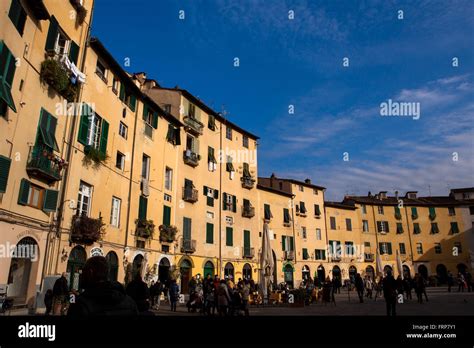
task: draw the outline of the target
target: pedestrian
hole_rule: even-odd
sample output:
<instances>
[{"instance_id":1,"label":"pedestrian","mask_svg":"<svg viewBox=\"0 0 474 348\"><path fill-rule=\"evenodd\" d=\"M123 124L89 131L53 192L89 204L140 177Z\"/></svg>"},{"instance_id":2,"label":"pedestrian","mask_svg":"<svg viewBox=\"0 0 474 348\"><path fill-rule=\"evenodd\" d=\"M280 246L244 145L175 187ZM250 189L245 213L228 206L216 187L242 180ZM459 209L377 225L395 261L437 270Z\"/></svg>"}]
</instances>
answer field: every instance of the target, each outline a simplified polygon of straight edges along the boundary
<instances>
[{"instance_id":1,"label":"pedestrian","mask_svg":"<svg viewBox=\"0 0 474 348\"><path fill-rule=\"evenodd\" d=\"M92 316L134 316L138 315L138 310L136 304L132 298L126 294L122 285L115 281L107 281L109 268L106 258L102 256L95 256L88 259L85 264L80 277L81 285L84 291L76 297L74 302L71 303L67 314L68 316L82 318Z\"/></svg>"},{"instance_id":2,"label":"pedestrian","mask_svg":"<svg viewBox=\"0 0 474 348\"><path fill-rule=\"evenodd\" d=\"M69 293L68 285L66 277L67 273L63 272L60 278L55 281L53 288L53 315L63 315L68 301L67 297Z\"/></svg>"},{"instance_id":3,"label":"pedestrian","mask_svg":"<svg viewBox=\"0 0 474 348\"><path fill-rule=\"evenodd\" d=\"M242 305L243 311L244 309L245 316L249 316L249 304L250 290L251 292L250 285L248 279L246 279L243 281L242 290L241 288Z\"/></svg>"},{"instance_id":4,"label":"pedestrian","mask_svg":"<svg viewBox=\"0 0 474 348\"><path fill-rule=\"evenodd\" d=\"M217 291L217 298L218 310L219 316L225 316L228 314L227 310L231 300L227 285L225 280L221 280L220 284Z\"/></svg>"},{"instance_id":5,"label":"pedestrian","mask_svg":"<svg viewBox=\"0 0 474 348\"><path fill-rule=\"evenodd\" d=\"M196 279L193 275L192 277L188 284L190 294L194 293L197 285L197 283Z\"/></svg>"},{"instance_id":6,"label":"pedestrian","mask_svg":"<svg viewBox=\"0 0 474 348\"><path fill-rule=\"evenodd\" d=\"M410 276L408 275L407 277L403 279L403 285L404 291L406 295L407 300L412 300L412 292L411 294L412 286L412 280Z\"/></svg>"},{"instance_id":7,"label":"pedestrian","mask_svg":"<svg viewBox=\"0 0 474 348\"><path fill-rule=\"evenodd\" d=\"M451 292L451 289L454 284L454 279L453 275L449 270L448 273L447 278L448 292Z\"/></svg>"},{"instance_id":8,"label":"pedestrian","mask_svg":"<svg viewBox=\"0 0 474 348\"><path fill-rule=\"evenodd\" d=\"M179 287L174 278L171 282L169 290L169 298L171 307L171 311L177 312L176 311L176 304L178 300L179 296Z\"/></svg>"},{"instance_id":9,"label":"pedestrian","mask_svg":"<svg viewBox=\"0 0 474 348\"><path fill-rule=\"evenodd\" d=\"M423 284L422 292L425 298L426 302L428 302L428 298L426 290L426 286L427 288L428 283L422 275L421 277Z\"/></svg>"},{"instance_id":10,"label":"pedestrian","mask_svg":"<svg viewBox=\"0 0 474 348\"><path fill-rule=\"evenodd\" d=\"M387 316L395 316L396 314L397 287L397 283L392 274L389 270L386 277L382 281L383 292L386 303L387 312Z\"/></svg>"},{"instance_id":11,"label":"pedestrian","mask_svg":"<svg viewBox=\"0 0 474 348\"><path fill-rule=\"evenodd\" d=\"M363 303L364 289L364 283L360 273L357 273L355 277L354 276L354 281L355 287L357 291L359 297L360 303Z\"/></svg>"},{"instance_id":12,"label":"pedestrian","mask_svg":"<svg viewBox=\"0 0 474 348\"><path fill-rule=\"evenodd\" d=\"M419 304L423 303L423 297L422 299L423 294L424 282L423 278L417 273L416 272L414 280L415 284L415 291L417 296L417 300Z\"/></svg>"},{"instance_id":13,"label":"pedestrian","mask_svg":"<svg viewBox=\"0 0 474 348\"><path fill-rule=\"evenodd\" d=\"M399 296L401 293L402 297L404 292L404 287L403 280L400 275L399 275L396 280L397 288L397 292Z\"/></svg>"},{"instance_id":14,"label":"pedestrian","mask_svg":"<svg viewBox=\"0 0 474 348\"><path fill-rule=\"evenodd\" d=\"M48 289L45 294L44 299L45 306L46 308L45 315L50 315L51 313L53 302L53 293L52 289Z\"/></svg>"},{"instance_id":15,"label":"pedestrian","mask_svg":"<svg viewBox=\"0 0 474 348\"><path fill-rule=\"evenodd\" d=\"M463 274L459 272L458 275L458 292L464 292L464 288L466 287L464 275Z\"/></svg>"},{"instance_id":16,"label":"pedestrian","mask_svg":"<svg viewBox=\"0 0 474 348\"><path fill-rule=\"evenodd\" d=\"M163 285L159 279L150 287L150 294L152 306L152 308L158 310L160 306L161 300L161 296L163 292Z\"/></svg>"},{"instance_id":17,"label":"pedestrian","mask_svg":"<svg viewBox=\"0 0 474 348\"><path fill-rule=\"evenodd\" d=\"M331 281L328 275L323 285L323 287L322 300L325 305L332 302L336 305L333 287L334 282L331 282Z\"/></svg>"},{"instance_id":18,"label":"pedestrian","mask_svg":"<svg viewBox=\"0 0 474 348\"><path fill-rule=\"evenodd\" d=\"M140 273L137 273L132 281L128 284L126 288L126 292L135 302L139 311L140 315L149 315L153 312L149 312L150 306L150 292L148 287L146 283L142 279Z\"/></svg>"},{"instance_id":19,"label":"pedestrian","mask_svg":"<svg viewBox=\"0 0 474 348\"><path fill-rule=\"evenodd\" d=\"M372 299L373 290L374 286L374 283L370 276L368 276L365 283L366 293L367 298Z\"/></svg>"}]
</instances>

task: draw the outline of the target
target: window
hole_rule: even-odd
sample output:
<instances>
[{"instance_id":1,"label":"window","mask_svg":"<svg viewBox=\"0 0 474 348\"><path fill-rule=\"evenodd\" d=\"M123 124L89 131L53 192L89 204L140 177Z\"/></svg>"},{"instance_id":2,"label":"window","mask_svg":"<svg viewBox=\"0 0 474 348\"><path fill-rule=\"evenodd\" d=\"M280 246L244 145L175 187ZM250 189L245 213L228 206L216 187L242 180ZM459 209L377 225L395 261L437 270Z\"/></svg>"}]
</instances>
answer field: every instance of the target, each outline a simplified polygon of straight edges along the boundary
<instances>
[{"instance_id":1,"label":"window","mask_svg":"<svg viewBox=\"0 0 474 348\"><path fill-rule=\"evenodd\" d=\"M317 228L316 231L316 238L317 240L321 240L322 239L321 230L322 229Z\"/></svg>"},{"instance_id":2,"label":"window","mask_svg":"<svg viewBox=\"0 0 474 348\"><path fill-rule=\"evenodd\" d=\"M399 243L399 250L401 255L405 255L406 254L406 250L405 245L404 243Z\"/></svg>"},{"instance_id":3,"label":"window","mask_svg":"<svg viewBox=\"0 0 474 348\"><path fill-rule=\"evenodd\" d=\"M368 220L362 220L363 224L363 232L368 232L369 230Z\"/></svg>"},{"instance_id":4,"label":"window","mask_svg":"<svg viewBox=\"0 0 474 348\"><path fill-rule=\"evenodd\" d=\"M214 200L217 199L218 199L218 190L205 186L203 188L203 193L205 197L206 195L206 202L208 206L214 207ZM244 198L244 206L246 200Z\"/></svg>"},{"instance_id":5,"label":"window","mask_svg":"<svg viewBox=\"0 0 474 348\"><path fill-rule=\"evenodd\" d=\"M172 105L170 104L164 104L163 106L163 110L167 113L169 114L171 113Z\"/></svg>"},{"instance_id":6,"label":"window","mask_svg":"<svg viewBox=\"0 0 474 348\"><path fill-rule=\"evenodd\" d=\"M0 155L0 193L5 193L8 181L10 168L11 166L11 159Z\"/></svg>"},{"instance_id":7,"label":"window","mask_svg":"<svg viewBox=\"0 0 474 348\"><path fill-rule=\"evenodd\" d=\"M414 230L413 234L420 234L421 230L419 224L420 223L414 223Z\"/></svg>"},{"instance_id":8,"label":"window","mask_svg":"<svg viewBox=\"0 0 474 348\"><path fill-rule=\"evenodd\" d=\"M348 231L352 231L352 225L351 220L350 218L346 218L346 230Z\"/></svg>"},{"instance_id":9,"label":"window","mask_svg":"<svg viewBox=\"0 0 474 348\"><path fill-rule=\"evenodd\" d=\"M28 200L26 205L36 208L41 208L41 205L43 197L43 190L41 187L34 185L30 184L28 196Z\"/></svg>"},{"instance_id":10,"label":"window","mask_svg":"<svg viewBox=\"0 0 474 348\"><path fill-rule=\"evenodd\" d=\"M354 243L352 242L345 242L345 252L347 256L353 256L354 254Z\"/></svg>"},{"instance_id":11,"label":"window","mask_svg":"<svg viewBox=\"0 0 474 348\"><path fill-rule=\"evenodd\" d=\"M125 155L118 151L117 150L116 161L116 168L121 169L119 170L124 170L125 160Z\"/></svg>"},{"instance_id":12,"label":"window","mask_svg":"<svg viewBox=\"0 0 474 348\"><path fill-rule=\"evenodd\" d=\"M177 127L175 127L171 124L169 124L168 127L167 137L166 138L168 142L174 145L179 145L181 144L180 129Z\"/></svg>"},{"instance_id":13,"label":"window","mask_svg":"<svg viewBox=\"0 0 474 348\"><path fill-rule=\"evenodd\" d=\"M403 232L403 227L402 223L396 223L397 234L402 234Z\"/></svg>"},{"instance_id":14,"label":"window","mask_svg":"<svg viewBox=\"0 0 474 348\"><path fill-rule=\"evenodd\" d=\"M120 81L114 76L113 77L112 89L113 93L117 95L118 93L119 85Z\"/></svg>"},{"instance_id":15,"label":"window","mask_svg":"<svg viewBox=\"0 0 474 348\"><path fill-rule=\"evenodd\" d=\"M334 217L330 217L330 227L332 230L336 230L336 218Z\"/></svg>"},{"instance_id":16,"label":"window","mask_svg":"<svg viewBox=\"0 0 474 348\"><path fill-rule=\"evenodd\" d=\"M317 189L313 189L313 195L318 195L318 190Z\"/></svg>"},{"instance_id":17,"label":"window","mask_svg":"<svg viewBox=\"0 0 474 348\"><path fill-rule=\"evenodd\" d=\"M423 250L422 243L416 243L416 246L417 254L419 254L419 255L423 254Z\"/></svg>"},{"instance_id":18,"label":"window","mask_svg":"<svg viewBox=\"0 0 474 348\"><path fill-rule=\"evenodd\" d=\"M462 253L462 244L459 242L454 242L454 247L459 254Z\"/></svg>"},{"instance_id":19,"label":"window","mask_svg":"<svg viewBox=\"0 0 474 348\"><path fill-rule=\"evenodd\" d=\"M18 31L21 37L23 34L27 15L25 11L21 5L19 0L12 0L12 1L9 12L9 17Z\"/></svg>"},{"instance_id":20,"label":"window","mask_svg":"<svg viewBox=\"0 0 474 348\"><path fill-rule=\"evenodd\" d=\"M104 64L98 59L97 61L95 73L106 83L107 83L107 70Z\"/></svg>"},{"instance_id":21,"label":"window","mask_svg":"<svg viewBox=\"0 0 474 348\"><path fill-rule=\"evenodd\" d=\"M299 185L299 190L300 192L304 192L304 187L301 185Z\"/></svg>"},{"instance_id":22,"label":"window","mask_svg":"<svg viewBox=\"0 0 474 348\"><path fill-rule=\"evenodd\" d=\"M233 218L231 216L227 216L225 217L226 223L226 224L232 226L233 224Z\"/></svg>"},{"instance_id":23,"label":"window","mask_svg":"<svg viewBox=\"0 0 474 348\"><path fill-rule=\"evenodd\" d=\"M436 212L434 207L429 207L429 217L432 221L433 220L436 218Z\"/></svg>"},{"instance_id":24,"label":"window","mask_svg":"<svg viewBox=\"0 0 474 348\"><path fill-rule=\"evenodd\" d=\"M165 193L164 196L164 201L171 202L172 202L172 196L168 194Z\"/></svg>"},{"instance_id":25,"label":"window","mask_svg":"<svg viewBox=\"0 0 474 348\"><path fill-rule=\"evenodd\" d=\"M92 186L81 181L80 184L79 188L77 212L80 216L82 215L89 216L92 196Z\"/></svg>"},{"instance_id":26,"label":"window","mask_svg":"<svg viewBox=\"0 0 474 348\"><path fill-rule=\"evenodd\" d=\"M12 85L16 67L16 62L15 58L10 51L3 41L0 40L0 116L6 116L7 106L16 113L16 109L11 92Z\"/></svg>"},{"instance_id":27,"label":"window","mask_svg":"<svg viewBox=\"0 0 474 348\"><path fill-rule=\"evenodd\" d=\"M223 193L223 210L232 211L232 212L236 212L236 196L225 193Z\"/></svg>"},{"instance_id":28,"label":"window","mask_svg":"<svg viewBox=\"0 0 474 348\"><path fill-rule=\"evenodd\" d=\"M172 225L171 224L171 207L164 205L163 208L163 225L168 226Z\"/></svg>"},{"instance_id":29,"label":"window","mask_svg":"<svg viewBox=\"0 0 474 348\"><path fill-rule=\"evenodd\" d=\"M305 215L307 211L305 207L305 203L302 201L300 201L300 205L299 208L300 214L304 216Z\"/></svg>"},{"instance_id":30,"label":"window","mask_svg":"<svg viewBox=\"0 0 474 348\"><path fill-rule=\"evenodd\" d=\"M233 246L233 228L231 227L226 227L226 246Z\"/></svg>"},{"instance_id":31,"label":"window","mask_svg":"<svg viewBox=\"0 0 474 348\"><path fill-rule=\"evenodd\" d=\"M172 183L173 171L171 168L167 167L166 166L165 173L165 189L168 190L172 190Z\"/></svg>"},{"instance_id":32,"label":"window","mask_svg":"<svg viewBox=\"0 0 474 348\"><path fill-rule=\"evenodd\" d=\"M273 217L271 212L270 205L268 204L264 204L264 219L268 221L272 219Z\"/></svg>"},{"instance_id":33,"label":"window","mask_svg":"<svg viewBox=\"0 0 474 348\"><path fill-rule=\"evenodd\" d=\"M384 234L389 232L389 225L387 221L377 221L377 231L380 233Z\"/></svg>"},{"instance_id":34,"label":"window","mask_svg":"<svg viewBox=\"0 0 474 348\"><path fill-rule=\"evenodd\" d=\"M211 223L207 223L206 226L206 243L209 244L213 244L213 243L214 225Z\"/></svg>"},{"instance_id":35,"label":"window","mask_svg":"<svg viewBox=\"0 0 474 348\"><path fill-rule=\"evenodd\" d=\"M455 208L453 207L448 207L448 212L449 216L454 216L456 215L455 210Z\"/></svg>"},{"instance_id":36,"label":"window","mask_svg":"<svg viewBox=\"0 0 474 348\"><path fill-rule=\"evenodd\" d=\"M139 198L139 202L138 219L143 221L147 219L147 210L148 200L146 196L140 195Z\"/></svg>"},{"instance_id":37,"label":"window","mask_svg":"<svg viewBox=\"0 0 474 348\"><path fill-rule=\"evenodd\" d=\"M363 215L367 214L367 212L366 205L364 204L361 205L362 214L365 214Z\"/></svg>"},{"instance_id":38,"label":"window","mask_svg":"<svg viewBox=\"0 0 474 348\"><path fill-rule=\"evenodd\" d=\"M340 241L330 240L329 243L329 254L330 254L332 258L339 257L341 256L341 243Z\"/></svg>"},{"instance_id":39,"label":"window","mask_svg":"<svg viewBox=\"0 0 474 348\"><path fill-rule=\"evenodd\" d=\"M282 251L294 251L294 238L291 236L284 236L283 234L282 239Z\"/></svg>"},{"instance_id":40,"label":"window","mask_svg":"<svg viewBox=\"0 0 474 348\"><path fill-rule=\"evenodd\" d=\"M397 206L395 206L394 209L394 214L396 219L399 220L402 218L400 208Z\"/></svg>"},{"instance_id":41,"label":"window","mask_svg":"<svg viewBox=\"0 0 474 348\"><path fill-rule=\"evenodd\" d=\"M105 159L106 155L107 142L109 126L108 122L100 117L89 105L83 104L82 116L81 116L79 128L78 141L86 146L90 146L98 150L101 156Z\"/></svg>"},{"instance_id":42,"label":"window","mask_svg":"<svg viewBox=\"0 0 474 348\"><path fill-rule=\"evenodd\" d=\"M450 225L451 225L451 229L450 230L451 234L455 234L459 233L459 229L458 224L457 222L451 222Z\"/></svg>"},{"instance_id":43,"label":"window","mask_svg":"<svg viewBox=\"0 0 474 348\"><path fill-rule=\"evenodd\" d=\"M235 170L232 163L233 160L231 156L227 156L226 165L226 171L231 173L235 172Z\"/></svg>"},{"instance_id":44,"label":"window","mask_svg":"<svg viewBox=\"0 0 474 348\"><path fill-rule=\"evenodd\" d=\"M214 213L210 211L207 211L206 213L206 217L211 220L214 219Z\"/></svg>"},{"instance_id":45,"label":"window","mask_svg":"<svg viewBox=\"0 0 474 348\"><path fill-rule=\"evenodd\" d=\"M244 135L242 139L243 141L243 147L248 148L249 146L249 139L248 137Z\"/></svg>"},{"instance_id":46,"label":"window","mask_svg":"<svg viewBox=\"0 0 474 348\"><path fill-rule=\"evenodd\" d=\"M322 214L321 213L320 208L318 204L316 204L314 205L315 211L315 216L318 217Z\"/></svg>"},{"instance_id":47,"label":"window","mask_svg":"<svg viewBox=\"0 0 474 348\"><path fill-rule=\"evenodd\" d=\"M193 239L191 239L192 229L192 219L187 217L183 217L183 240L185 241L189 241ZM187 244L190 245L190 244L191 243Z\"/></svg>"},{"instance_id":48,"label":"window","mask_svg":"<svg viewBox=\"0 0 474 348\"><path fill-rule=\"evenodd\" d=\"M439 231L438 224L436 223L431 223L431 234L435 234L439 233Z\"/></svg>"},{"instance_id":49,"label":"window","mask_svg":"<svg viewBox=\"0 0 474 348\"><path fill-rule=\"evenodd\" d=\"M436 254L441 254L442 252L441 244L439 243L435 243L434 249Z\"/></svg>"},{"instance_id":50,"label":"window","mask_svg":"<svg viewBox=\"0 0 474 348\"><path fill-rule=\"evenodd\" d=\"M142 117L145 123L145 128L144 133L150 138L152 138L153 133L153 129L157 129L158 125L158 113L152 109L149 105L144 103L143 108L143 115Z\"/></svg>"},{"instance_id":51,"label":"window","mask_svg":"<svg viewBox=\"0 0 474 348\"><path fill-rule=\"evenodd\" d=\"M382 206L378 206L378 213L382 215L384 214L384 207Z\"/></svg>"},{"instance_id":52,"label":"window","mask_svg":"<svg viewBox=\"0 0 474 348\"><path fill-rule=\"evenodd\" d=\"M42 209L46 213L55 212L57 207L58 194L59 192L55 190L49 190L35 185L23 178L20 183L19 195L18 200L18 204L30 206L38 209Z\"/></svg>"},{"instance_id":53,"label":"window","mask_svg":"<svg viewBox=\"0 0 474 348\"><path fill-rule=\"evenodd\" d=\"M392 246L390 242L380 242L379 245L379 250L381 255L388 254L388 255L392 255Z\"/></svg>"},{"instance_id":54,"label":"window","mask_svg":"<svg viewBox=\"0 0 474 348\"><path fill-rule=\"evenodd\" d=\"M309 256L307 248L303 248L302 251L302 256L303 260L308 260L309 258Z\"/></svg>"},{"instance_id":55,"label":"window","mask_svg":"<svg viewBox=\"0 0 474 348\"><path fill-rule=\"evenodd\" d=\"M77 61L79 52L79 47L74 41L70 40L64 32L60 27L55 17L51 15L50 22L46 42L45 49L48 53L52 53L59 56L67 55L70 61L77 65Z\"/></svg>"},{"instance_id":56,"label":"window","mask_svg":"<svg viewBox=\"0 0 474 348\"><path fill-rule=\"evenodd\" d=\"M215 157L215 153L214 148L209 146L208 149L208 170L212 172L216 171L217 169L217 161Z\"/></svg>"},{"instance_id":57,"label":"window","mask_svg":"<svg viewBox=\"0 0 474 348\"><path fill-rule=\"evenodd\" d=\"M111 214L110 222L111 226L117 227L117 229L120 225L120 215L121 203L121 199L114 197L112 197Z\"/></svg>"},{"instance_id":58,"label":"window","mask_svg":"<svg viewBox=\"0 0 474 348\"><path fill-rule=\"evenodd\" d=\"M414 220L418 218L417 208L416 207L412 207L411 209L412 215L412 219Z\"/></svg>"},{"instance_id":59,"label":"window","mask_svg":"<svg viewBox=\"0 0 474 348\"><path fill-rule=\"evenodd\" d=\"M126 86L123 82L121 83L120 84L120 88L119 99L133 111L135 111L136 103L136 97L132 92L128 86Z\"/></svg>"},{"instance_id":60,"label":"window","mask_svg":"<svg viewBox=\"0 0 474 348\"><path fill-rule=\"evenodd\" d=\"M318 260L325 260L326 258L326 250L322 249L315 249L315 259Z\"/></svg>"},{"instance_id":61,"label":"window","mask_svg":"<svg viewBox=\"0 0 474 348\"><path fill-rule=\"evenodd\" d=\"M150 161L150 157L144 154L143 153L142 160L142 171L141 175L143 179L148 180L149 178Z\"/></svg>"},{"instance_id":62,"label":"window","mask_svg":"<svg viewBox=\"0 0 474 348\"><path fill-rule=\"evenodd\" d=\"M120 122L119 127L119 135L125 139L127 139L128 131L128 127L122 122Z\"/></svg>"},{"instance_id":63,"label":"window","mask_svg":"<svg viewBox=\"0 0 474 348\"><path fill-rule=\"evenodd\" d=\"M226 138L230 140L232 140L232 128L228 126L226 128Z\"/></svg>"},{"instance_id":64,"label":"window","mask_svg":"<svg viewBox=\"0 0 474 348\"><path fill-rule=\"evenodd\" d=\"M215 117L213 115L209 115L208 120L208 128L214 131L215 131L216 127L215 121Z\"/></svg>"},{"instance_id":65,"label":"window","mask_svg":"<svg viewBox=\"0 0 474 348\"><path fill-rule=\"evenodd\" d=\"M302 227L302 238L306 239L307 237L306 227Z\"/></svg>"}]
</instances>

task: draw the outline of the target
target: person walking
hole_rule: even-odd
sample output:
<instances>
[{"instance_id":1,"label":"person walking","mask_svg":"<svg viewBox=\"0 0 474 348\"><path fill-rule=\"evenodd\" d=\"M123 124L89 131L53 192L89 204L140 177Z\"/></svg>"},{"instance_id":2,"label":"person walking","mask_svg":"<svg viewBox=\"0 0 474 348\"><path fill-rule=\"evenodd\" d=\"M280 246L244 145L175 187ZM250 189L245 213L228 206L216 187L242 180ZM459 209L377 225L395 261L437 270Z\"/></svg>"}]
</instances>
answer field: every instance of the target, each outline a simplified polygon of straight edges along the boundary
<instances>
[{"instance_id":1,"label":"person walking","mask_svg":"<svg viewBox=\"0 0 474 348\"><path fill-rule=\"evenodd\" d=\"M451 292L451 289L454 284L454 279L453 275L449 270L448 273L447 278L448 292Z\"/></svg>"},{"instance_id":2,"label":"person walking","mask_svg":"<svg viewBox=\"0 0 474 348\"><path fill-rule=\"evenodd\" d=\"M218 310L219 316L225 316L229 313L227 312L229 304L231 300L226 282L225 280L221 280L220 284L217 290L217 298Z\"/></svg>"},{"instance_id":3,"label":"person walking","mask_svg":"<svg viewBox=\"0 0 474 348\"><path fill-rule=\"evenodd\" d=\"M397 288L397 294L400 295L401 293L402 297L404 292L404 287L403 280L400 275L399 275L396 280Z\"/></svg>"},{"instance_id":4,"label":"person walking","mask_svg":"<svg viewBox=\"0 0 474 348\"><path fill-rule=\"evenodd\" d=\"M137 273L132 281L128 284L126 288L126 292L135 302L137 306L138 310L142 315L147 315L151 313L149 313L150 305L150 292L148 287L146 283L142 279L141 274Z\"/></svg>"},{"instance_id":5,"label":"person walking","mask_svg":"<svg viewBox=\"0 0 474 348\"><path fill-rule=\"evenodd\" d=\"M63 272L60 278L55 281L53 288L53 315L62 315L66 307L68 301L67 297L69 293L68 284L66 277L66 272Z\"/></svg>"},{"instance_id":6,"label":"person walking","mask_svg":"<svg viewBox=\"0 0 474 348\"><path fill-rule=\"evenodd\" d=\"M171 307L171 311L177 312L176 311L176 304L178 300L179 296L179 287L175 279L174 278L171 282L169 290L169 298Z\"/></svg>"},{"instance_id":7,"label":"person walking","mask_svg":"<svg viewBox=\"0 0 474 348\"><path fill-rule=\"evenodd\" d=\"M364 282L360 274L361 273L357 273L354 279L354 284L357 291L359 297L360 303L363 303L364 289Z\"/></svg>"},{"instance_id":8,"label":"person walking","mask_svg":"<svg viewBox=\"0 0 474 348\"><path fill-rule=\"evenodd\" d=\"M464 292L464 289L466 285L465 282L464 274L460 273L458 275L458 292Z\"/></svg>"},{"instance_id":9,"label":"person walking","mask_svg":"<svg viewBox=\"0 0 474 348\"><path fill-rule=\"evenodd\" d=\"M392 274L389 270L386 277L382 279L383 292L386 303L387 312L387 316L395 316L396 314L397 287L397 283Z\"/></svg>"},{"instance_id":10,"label":"person walking","mask_svg":"<svg viewBox=\"0 0 474 348\"><path fill-rule=\"evenodd\" d=\"M370 276L368 276L365 282L366 294L367 298L372 299L373 290L374 286L374 283Z\"/></svg>"},{"instance_id":11,"label":"person walking","mask_svg":"<svg viewBox=\"0 0 474 348\"><path fill-rule=\"evenodd\" d=\"M403 285L404 291L406 295L407 300L412 300L412 292L411 294L412 286L412 280L410 276L407 276L407 277L403 279Z\"/></svg>"},{"instance_id":12,"label":"person walking","mask_svg":"<svg viewBox=\"0 0 474 348\"><path fill-rule=\"evenodd\" d=\"M52 289L48 289L45 294L44 299L45 306L46 308L45 315L50 315L51 313L53 302L53 293Z\"/></svg>"},{"instance_id":13,"label":"person walking","mask_svg":"<svg viewBox=\"0 0 474 348\"><path fill-rule=\"evenodd\" d=\"M417 273L416 272L414 280L415 284L415 291L417 296L417 300L419 304L423 303L423 297L422 299L423 294L424 282L423 278Z\"/></svg>"},{"instance_id":14,"label":"person walking","mask_svg":"<svg viewBox=\"0 0 474 348\"><path fill-rule=\"evenodd\" d=\"M241 291L242 303L242 307L244 311L245 315L245 316L249 316L249 304L250 290L251 292L250 285L248 279L244 279Z\"/></svg>"},{"instance_id":15,"label":"person walking","mask_svg":"<svg viewBox=\"0 0 474 348\"><path fill-rule=\"evenodd\" d=\"M81 318L93 316L138 316L138 309L136 304L132 298L126 294L122 285L115 281L107 281L109 268L106 258L102 256L95 256L88 259L85 264L81 274L81 285L85 292L78 295L70 306L67 315L71 317Z\"/></svg>"}]
</instances>

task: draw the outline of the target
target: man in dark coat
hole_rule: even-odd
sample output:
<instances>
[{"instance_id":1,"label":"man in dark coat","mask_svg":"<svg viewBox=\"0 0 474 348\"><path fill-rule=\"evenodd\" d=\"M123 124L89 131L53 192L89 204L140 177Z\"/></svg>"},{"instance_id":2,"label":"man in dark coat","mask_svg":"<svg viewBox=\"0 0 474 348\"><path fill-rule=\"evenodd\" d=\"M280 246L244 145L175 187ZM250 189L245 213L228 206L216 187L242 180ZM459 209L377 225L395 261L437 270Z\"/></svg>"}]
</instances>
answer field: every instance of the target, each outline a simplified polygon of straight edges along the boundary
<instances>
[{"instance_id":1,"label":"man in dark coat","mask_svg":"<svg viewBox=\"0 0 474 348\"><path fill-rule=\"evenodd\" d=\"M101 256L95 256L88 259L82 271L81 278L81 284L85 291L76 297L69 307L68 316L75 317L102 316L133 316L138 315L137 307L133 299L127 296L122 285L117 282L111 282L107 280L108 268L107 262L105 258Z\"/></svg>"},{"instance_id":2,"label":"man in dark coat","mask_svg":"<svg viewBox=\"0 0 474 348\"><path fill-rule=\"evenodd\" d=\"M139 311L141 315L152 314L149 310L150 308L150 292L148 287L146 283L142 280L141 275L137 273L134 279L127 285L126 292L135 302Z\"/></svg>"},{"instance_id":3,"label":"man in dark coat","mask_svg":"<svg viewBox=\"0 0 474 348\"><path fill-rule=\"evenodd\" d=\"M364 282L360 274L358 273L357 273L354 281L357 292L359 297L360 303L363 303L364 287Z\"/></svg>"},{"instance_id":4,"label":"man in dark coat","mask_svg":"<svg viewBox=\"0 0 474 348\"><path fill-rule=\"evenodd\" d=\"M66 277L66 273L62 273L61 277L56 280L53 287L53 315L62 315L64 309L67 302L67 296L69 292L68 285Z\"/></svg>"},{"instance_id":5,"label":"man in dark coat","mask_svg":"<svg viewBox=\"0 0 474 348\"><path fill-rule=\"evenodd\" d=\"M387 313L388 316L395 316L396 314L397 289L397 283L393 276L389 270L386 277L382 281L384 297L386 301Z\"/></svg>"}]
</instances>

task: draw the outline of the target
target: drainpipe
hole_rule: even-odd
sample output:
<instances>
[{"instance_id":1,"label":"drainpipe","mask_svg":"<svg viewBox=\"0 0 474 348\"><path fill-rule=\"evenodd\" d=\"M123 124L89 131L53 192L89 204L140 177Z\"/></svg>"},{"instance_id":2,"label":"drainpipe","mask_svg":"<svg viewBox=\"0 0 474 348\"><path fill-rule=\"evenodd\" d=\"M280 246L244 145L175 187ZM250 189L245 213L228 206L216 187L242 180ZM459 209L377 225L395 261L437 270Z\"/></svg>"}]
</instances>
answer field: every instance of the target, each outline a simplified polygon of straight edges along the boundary
<instances>
[{"instance_id":1,"label":"drainpipe","mask_svg":"<svg viewBox=\"0 0 474 348\"><path fill-rule=\"evenodd\" d=\"M297 260L296 256L297 254L296 249L296 234L295 229L294 210L294 199L296 195L293 194L291 198L291 202L292 202L291 206L292 218L292 228L294 240L294 246L293 244L294 250L294 257L295 269L296 267Z\"/></svg>"},{"instance_id":2,"label":"drainpipe","mask_svg":"<svg viewBox=\"0 0 474 348\"><path fill-rule=\"evenodd\" d=\"M219 190L221 199L219 201L219 255L218 270L218 274L219 278L222 278L222 206L223 204L222 199L223 195L222 188L222 172L223 156L222 149L223 143L222 139L223 131L222 132L223 126L223 121L220 124L220 132L219 137L220 143L219 148L220 150L219 155Z\"/></svg>"},{"instance_id":3,"label":"drainpipe","mask_svg":"<svg viewBox=\"0 0 474 348\"><path fill-rule=\"evenodd\" d=\"M329 251L329 246L328 232L326 214L326 209L324 196L325 190L323 190L323 200L324 218L325 228L326 246L326 251ZM326 256L327 261L329 258L329 252L328 252ZM326 274L325 275L326 277Z\"/></svg>"}]
</instances>

